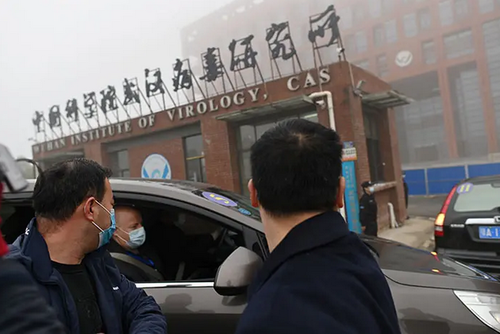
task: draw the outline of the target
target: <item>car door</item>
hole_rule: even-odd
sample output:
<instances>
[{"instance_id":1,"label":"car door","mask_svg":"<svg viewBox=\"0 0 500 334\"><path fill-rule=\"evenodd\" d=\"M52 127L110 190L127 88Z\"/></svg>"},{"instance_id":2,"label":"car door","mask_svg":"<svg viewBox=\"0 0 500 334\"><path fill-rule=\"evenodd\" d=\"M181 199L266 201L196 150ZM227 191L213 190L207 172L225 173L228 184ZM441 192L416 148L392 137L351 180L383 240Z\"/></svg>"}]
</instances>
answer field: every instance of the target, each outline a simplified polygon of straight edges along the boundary
<instances>
[{"instance_id":1,"label":"car door","mask_svg":"<svg viewBox=\"0 0 500 334\"><path fill-rule=\"evenodd\" d=\"M188 279L172 280L155 283L137 283L138 287L143 288L147 294L155 298L167 318L168 332L173 334L188 333L212 333L217 334L234 333L240 316L246 306L246 295L230 297L224 297L217 294L214 289L214 278L210 279ZM255 250L256 245L257 233L244 227L236 222L214 212L186 203L170 199L144 195L115 192L116 201L125 200L139 201L143 203L161 205L165 207L188 211L201 216L225 228L230 228L233 233L241 233L245 247Z\"/></svg>"}]
</instances>

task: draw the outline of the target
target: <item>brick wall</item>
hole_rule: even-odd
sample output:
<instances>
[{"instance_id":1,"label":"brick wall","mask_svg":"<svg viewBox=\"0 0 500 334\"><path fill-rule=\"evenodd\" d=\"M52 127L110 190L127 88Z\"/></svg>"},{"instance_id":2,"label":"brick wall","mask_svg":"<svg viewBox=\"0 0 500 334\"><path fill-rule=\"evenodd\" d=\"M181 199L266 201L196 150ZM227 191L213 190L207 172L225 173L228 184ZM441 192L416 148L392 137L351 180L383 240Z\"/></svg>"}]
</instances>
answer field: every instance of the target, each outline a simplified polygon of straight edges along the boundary
<instances>
[{"instance_id":1,"label":"brick wall","mask_svg":"<svg viewBox=\"0 0 500 334\"><path fill-rule=\"evenodd\" d=\"M40 149L34 156L42 159L65 152L84 150L85 156L104 164L109 163L106 151L106 144L168 130L199 122L203 138L206 166L207 182L226 189L241 192L237 147L237 125L216 119L218 115L270 104L274 102L285 100L323 90L332 92L336 128L343 141L354 141L359 156L355 164L358 184L370 178L370 168L368 159L363 118L363 107L360 97L353 95L348 63L340 62L329 67L331 82L306 88L306 76L312 77L319 83L317 71L304 72L296 76L294 84L301 86L294 92L287 89L288 77L251 88L259 90L258 98L253 100L247 91L240 92L247 95L244 105L237 105L197 114L192 117L172 118L172 109L147 116L151 126L147 128L141 127L138 118L130 121L129 132L117 133L112 137L98 138L91 142L72 144L70 136L60 140L66 144L55 150L49 151ZM380 111L381 131L384 135L382 141L381 150L384 154L387 172L387 181L396 181L398 186L385 190L379 196L380 212L387 212L387 202L391 201L395 205L397 217L405 217L401 176L401 170L395 128L394 111ZM147 156L153 153L161 154L167 158L171 166L173 179L186 179L186 170L182 138L168 140L162 139L143 145L129 147L129 158L131 176L140 177L142 163ZM354 85L361 79L367 81L363 89L371 94L389 89L389 85L372 74L353 66ZM320 123L329 127L328 110L326 106L317 108ZM379 221L381 226L387 226L388 222L387 214L383 214Z\"/></svg>"}]
</instances>

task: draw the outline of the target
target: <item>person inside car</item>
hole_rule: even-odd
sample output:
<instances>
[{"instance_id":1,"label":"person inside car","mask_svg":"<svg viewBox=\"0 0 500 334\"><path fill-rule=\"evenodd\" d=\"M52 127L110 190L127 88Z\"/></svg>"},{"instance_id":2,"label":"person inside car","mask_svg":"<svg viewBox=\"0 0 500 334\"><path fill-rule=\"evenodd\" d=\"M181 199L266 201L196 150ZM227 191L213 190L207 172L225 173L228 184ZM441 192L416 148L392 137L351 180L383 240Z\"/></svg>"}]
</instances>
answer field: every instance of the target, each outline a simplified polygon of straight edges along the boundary
<instances>
[{"instance_id":1,"label":"person inside car","mask_svg":"<svg viewBox=\"0 0 500 334\"><path fill-rule=\"evenodd\" d=\"M109 180L111 172L92 160L77 158L58 163L41 173L37 179L33 194L33 205L36 215L28 225L24 234L18 237L11 247L9 257L20 262L30 273L37 285L38 289L57 314L68 333L103 333L110 334L133 333L153 333L164 334L166 330L166 320L155 300L123 276L119 271L105 247L111 239L116 226L113 194Z\"/></svg>"},{"instance_id":2,"label":"person inside car","mask_svg":"<svg viewBox=\"0 0 500 334\"><path fill-rule=\"evenodd\" d=\"M142 217L140 212L136 209L130 206L120 206L115 208L116 220L116 229L108 246L108 250L115 261L118 268L123 275L133 282L156 282L164 280L164 267L161 259L147 242L146 231L142 223Z\"/></svg>"},{"instance_id":3,"label":"person inside car","mask_svg":"<svg viewBox=\"0 0 500 334\"><path fill-rule=\"evenodd\" d=\"M400 334L398 319L393 299L386 279L371 252L355 233L350 232L344 219L338 210L344 206L343 199L345 181L342 175L342 142L336 132L319 124L302 119L295 119L281 123L264 133L251 148L251 167L252 177L248 185L252 206L259 208L270 254L248 291L248 304L238 324L236 334L345 333Z\"/></svg>"}]
</instances>

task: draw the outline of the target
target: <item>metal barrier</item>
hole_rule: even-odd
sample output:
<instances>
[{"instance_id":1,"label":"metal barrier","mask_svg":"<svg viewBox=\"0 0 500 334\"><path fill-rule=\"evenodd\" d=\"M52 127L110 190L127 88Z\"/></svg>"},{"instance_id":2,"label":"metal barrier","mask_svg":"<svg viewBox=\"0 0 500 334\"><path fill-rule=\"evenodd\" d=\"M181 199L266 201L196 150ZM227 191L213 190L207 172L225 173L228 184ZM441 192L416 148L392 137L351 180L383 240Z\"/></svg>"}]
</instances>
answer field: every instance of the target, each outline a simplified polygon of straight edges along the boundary
<instances>
[{"instance_id":1,"label":"metal barrier","mask_svg":"<svg viewBox=\"0 0 500 334\"><path fill-rule=\"evenodd\" d=\"M409 191L409 195L432 195L447 194L456 184L464 179L472 177L496 175L500 173L500 163L490 163L488 164L478 164L462 165L442 167L437 167L418 169L413 169L403 170L406 176L405 179L408 185Z\"/></svg>"}]
</instances>

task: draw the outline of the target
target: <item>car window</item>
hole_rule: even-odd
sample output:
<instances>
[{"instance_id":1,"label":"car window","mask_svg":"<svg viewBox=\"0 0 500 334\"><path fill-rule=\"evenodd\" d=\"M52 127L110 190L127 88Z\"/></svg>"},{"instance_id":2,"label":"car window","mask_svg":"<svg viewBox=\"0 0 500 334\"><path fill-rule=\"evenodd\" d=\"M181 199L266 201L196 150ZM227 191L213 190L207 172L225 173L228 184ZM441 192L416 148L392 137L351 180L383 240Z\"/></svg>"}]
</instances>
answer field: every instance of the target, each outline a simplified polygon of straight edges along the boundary
<instances>
[{"instance_id":1,"label":"car window","mask_svg":"<svg viewBox=\"0 0 500 334\"><path fill-rule=\"evenodd\" d=\"M132 205L141 212L144 227L146 231L146 243L138 250L153 261L154 265L163 277L162 281L169 282L198 281L205 282L213 282L218 268L227 257L239 246L245 246L243 231L234 229L217 220L196 212L172 206L144 201L127 200L126 205ZM126 265L115 259L118 268L127 278L136 283L143 283L152 282L151 277L144 277L130 272L130 264ZM117 210L124 204L117 195ZM116 244L110 244L109 248L110 252L116 252ZM121 222L117 221L117 226Z\"/></svg>"},{"instance_id":2,"label":"car window","mask_svg":"<svg viewBox=\"0 0 500 334\"><path fill-rule=\"evenodd\" d=\"M483 184L464 184L457 187L457 197L453 208L455 212L491 211L500 206L500 182L496 184L487 183Z\"/></svg>"},{"instance_id":3,"label":"car window","mask_svg":"<svg viewBox=\"0 0 500 334\"><path fill-rule=\"evenodd\" d=\"M34 216L34 211L30 205L21 203L11 204L7 201L1 204L0 211L0 215L2 219L2 222L0 226L3 236L8 243L13 243L18 236L22 234L25 230L28 224Z\"/></svg>"}]
</instances>

